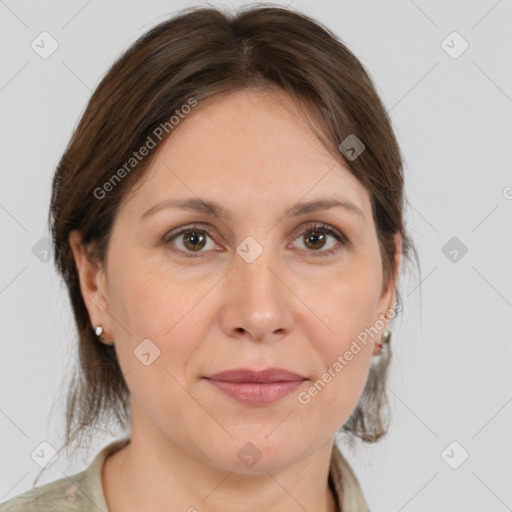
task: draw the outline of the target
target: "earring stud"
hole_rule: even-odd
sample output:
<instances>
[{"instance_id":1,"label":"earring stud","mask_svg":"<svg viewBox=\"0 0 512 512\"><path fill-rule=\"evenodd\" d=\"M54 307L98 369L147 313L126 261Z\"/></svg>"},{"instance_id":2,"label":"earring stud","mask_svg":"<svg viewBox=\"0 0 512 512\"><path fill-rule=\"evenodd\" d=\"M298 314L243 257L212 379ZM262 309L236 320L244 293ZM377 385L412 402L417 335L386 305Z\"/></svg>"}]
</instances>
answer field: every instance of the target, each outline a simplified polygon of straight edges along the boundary
<instances>
[{"instance_id":1,"label":"earring stud","mask_svg":"<svg viewBox=\"0 0 512 512\"><path fill-rule=\"evenodd\" d=\"M97 337L98 337L100 341L104 341L103 334L104 334L104 330L102 324L98 324L95 328L95 333Z\"/></svg>"},{"instance_id":2,"label":"earring stud","mask_svg":"<svg viewBox=\"0 0 512 512\"><path fill-rule=\"evenodd\" d=\"M391 338L391 333L389 330L385 330L381 337L382 343L376 342L376 344L381 350L383 347L383 343L389 343Z\"/></svg>"}]
</instances>

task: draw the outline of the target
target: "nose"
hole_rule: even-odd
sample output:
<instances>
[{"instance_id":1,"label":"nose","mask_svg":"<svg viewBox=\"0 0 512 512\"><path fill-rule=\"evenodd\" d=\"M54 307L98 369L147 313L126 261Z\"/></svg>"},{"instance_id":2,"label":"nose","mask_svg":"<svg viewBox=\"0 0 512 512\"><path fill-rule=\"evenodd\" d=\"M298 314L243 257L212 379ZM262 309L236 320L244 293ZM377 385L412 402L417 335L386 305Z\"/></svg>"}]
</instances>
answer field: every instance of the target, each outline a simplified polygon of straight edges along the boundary
<instances>
[{"instance_id":1,"label":"nose","mask_svg":"<svg viewBox=\"0 0 512 512\"><path fill-rule=\"evenodd\" d=\"M268 341L282 339L290 332L293 324L292 302L294 298L292 291L287 287L284 272L284 267L268 250L262 253L254 261L250 262L242 257L235 257L234 266L227 276L223 305L220 319L223 330L231 337L247 338L256 341Z\"/></svg>"}]
</instances>

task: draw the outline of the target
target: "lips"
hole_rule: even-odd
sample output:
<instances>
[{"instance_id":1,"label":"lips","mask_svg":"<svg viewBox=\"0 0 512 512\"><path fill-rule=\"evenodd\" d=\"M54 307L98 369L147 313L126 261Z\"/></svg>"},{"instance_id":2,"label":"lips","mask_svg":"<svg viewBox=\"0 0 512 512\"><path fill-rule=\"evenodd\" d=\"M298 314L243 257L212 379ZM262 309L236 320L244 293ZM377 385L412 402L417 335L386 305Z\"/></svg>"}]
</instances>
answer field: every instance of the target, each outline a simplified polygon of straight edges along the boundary
<instances>
[{"instance_id":1,"label":"lips","mask_svg":"<svg viewBox=\"0 0 512 512\"><path fill-rule=\"evenodd\" d=\"M305 380L305 377L285 369L275 367L258 371L246 368L241 368L228 370L205 377L208 379L220 382L249 383L267 383L280 382L301 381Z\"/></svg>"},{"instance_id":2,"label":"lips","mask_svg":"<svg viewBox=\"0 0 512 512\"><path fill-rule=\"evenodd\" d=\"M204 378L218 390L239 402L246 405L255 406L264 406L271 405L278 402L283 398L293 392L307 380L305 377L290 371L280 368L270 368L259 371L243 368L224 371Z\"/></svg>"}]
</instances>

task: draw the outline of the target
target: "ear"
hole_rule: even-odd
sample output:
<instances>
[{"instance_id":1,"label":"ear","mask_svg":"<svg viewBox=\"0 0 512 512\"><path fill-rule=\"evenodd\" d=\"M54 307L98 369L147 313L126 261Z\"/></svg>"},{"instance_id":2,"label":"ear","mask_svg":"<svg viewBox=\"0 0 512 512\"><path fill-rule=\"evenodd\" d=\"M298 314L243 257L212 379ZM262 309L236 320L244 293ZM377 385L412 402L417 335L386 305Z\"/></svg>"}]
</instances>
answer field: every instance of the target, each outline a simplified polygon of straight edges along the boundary
<instances>
[{"instance_id":1,"label":"ear","mask_svg":"<svg viewBox=\"0 0 512 512\"><path fill-rule=\"evenodd\" d=\"M69 241L73 254L79 277L81 293L88 311L89 317L91 324L91 329L94 329L98 324L102 324L104 331L102 338L106 341L100 340L109 345L113 344L113 341L109 341L112 334L112 328L111 317L108 311L108 300L106 280L106 276L100 262L93 260L87 254L82 241L82 234L77 230L73 230L69 235Z\"/></svg>"},{"instance_id":2,"label":"ear","mask_svg":"<svg viewBox=\"0 0 512 512\"><path fill-rule=\"evenodd\" d=\"M388 327L393 317L389 314L394 306L396 298L396 287L397 281L400 271L402 259L402 238L399 232L394 236L395 252L394 260L395 268L395 274L389 280L389 282L384 284L381 296L379 300L378 309L378 315L375 321L380 320L385 324L376 340L377 342L381 343L380 339L382 334ZM377 355L381 353L381 348L375 343L373 355Z\"/></svg>"}]
</instances>

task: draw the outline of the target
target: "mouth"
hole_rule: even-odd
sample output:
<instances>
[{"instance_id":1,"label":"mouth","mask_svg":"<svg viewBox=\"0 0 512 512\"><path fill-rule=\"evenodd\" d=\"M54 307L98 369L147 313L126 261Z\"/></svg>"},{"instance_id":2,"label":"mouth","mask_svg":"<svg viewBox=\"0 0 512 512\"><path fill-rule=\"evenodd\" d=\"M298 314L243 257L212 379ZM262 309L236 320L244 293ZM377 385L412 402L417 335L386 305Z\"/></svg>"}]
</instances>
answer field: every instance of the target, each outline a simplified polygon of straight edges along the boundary
<instances>
[{"instance_id":1,"label":"mouth","mask_svg":"<svg viewBox=\"0 0 512 512\"><path fill-rule=\"evenodd\" d=\"M306 378L296 373L280 368L270 368L259 371L245 368L224 371L204 378L204 379L211 383L216 389L226 394L237 401L245 404L259 406L271 404L277 402L292 392L306 381Z\"/></svg>"}]
</instances>

